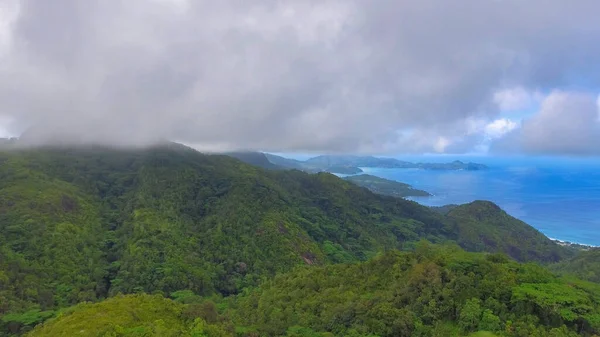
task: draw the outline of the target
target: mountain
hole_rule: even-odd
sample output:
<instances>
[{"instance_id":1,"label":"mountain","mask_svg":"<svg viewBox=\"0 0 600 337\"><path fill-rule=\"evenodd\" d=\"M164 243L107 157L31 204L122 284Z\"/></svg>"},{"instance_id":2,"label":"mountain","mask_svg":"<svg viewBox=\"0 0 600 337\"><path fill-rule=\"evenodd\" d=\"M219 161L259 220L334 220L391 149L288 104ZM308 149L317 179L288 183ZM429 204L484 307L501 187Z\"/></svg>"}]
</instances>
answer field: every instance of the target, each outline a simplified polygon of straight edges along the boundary
<instances>
[{"instance_id":1,"label":"mountain","mask_svg":"<svg viewBox=\"0 0 600 337\"><path fill-rule=\"evenodd\" d=\"M353 183L359 186L364 187L375 193L396 197L425 196L432 196L428 192L412 188L410 185L366 174L358 175L345 177L344 179Z\"/></svg>"},{"instance_id":2,"label":"mountain","mask_svg":"<svg viewBox=\"0 0 600 337\"><path fill-rule=\"evenodd\" d=\"M558 261L564 257L554 244L544 235L536 229L509 215L493 203L486 201L476 201L471 203L452 208L447 214L449 218L455 220L458 237L457 241L460 246L470 251L503 252L518 261L529 261L533 260L547 262Z\"/></svg>"},{"instance_id":3,"label":"mountain","mask_svg":"<svg viewBox=\"0 0 600 337\"><path fill-rule=\"evenodd\" d=\"M321 167L338 166L343 165L347 166L364 167L400 168L409 168L414 167L413 163L398 160L390 158L379 158L371 156L336 155L322 155L308 159L305 163L309 166Z\"/></svg>"},{"instance_id":4,"label":"mountain","mask_svg":"<svg viewBox=\"0 0 600 337\"><path fill-rule=\"evenodd\" d=\"M270 162L274 164L282 167L295 169L302 170L306 168L304 162L297 160L287 158L268 153L265 153L265 155Z\"/></svg>"},{"instance_id":5,"label":"mountain","mask_svg":"<svg viewBox=\"0 0 600 337\"><path fill-rule=\"evenodd\" d=\"M414 202L375 194L328 173L309 174L296 170L265 170L224 155L206 155L181 145L169 143L146 149L129 150L100 147L54 147L0 152L0 329L21 331L46 318L49 312L85 301L93 302L122 293L170 293L186 289L203 296L237 294L276 275L304 265L318 266L336 263L365 261L387 250L410 250L422 239L437 242L456 242L469 250L504 252L524 261L556 261L571 254L569 250L554 243L525 224L510 217L496 207L486 207L487 211L471 213L468 207L457 213L455 209L446 216ZM520 236L506 236L506 243L487 246L481 239L497 231L498 219L504 219ZM524 254L515 254L515 246Z\"/></svg>"},{"instance_id":6,"label":"mountain","mask_svg":"<svg viewBox=\"0 0 600 337\"><path fill-rule=\"evenodd\" d=\"M390 251L366 262L299 268L276 277L262 286L229 298L206 299L187 291L173 292L170 300L157 295L138 295L118 296L96 304L79 304L33 330L29 337L59 336L284 336L326 337L335 336L497 336L590 336L600 331L600 286L585 282L558 278L542 267L532 264L519 264L500 254L483 254L467 253L455 246L435 246L422 241L413 252Z\"/></svg>"}]
</instances>

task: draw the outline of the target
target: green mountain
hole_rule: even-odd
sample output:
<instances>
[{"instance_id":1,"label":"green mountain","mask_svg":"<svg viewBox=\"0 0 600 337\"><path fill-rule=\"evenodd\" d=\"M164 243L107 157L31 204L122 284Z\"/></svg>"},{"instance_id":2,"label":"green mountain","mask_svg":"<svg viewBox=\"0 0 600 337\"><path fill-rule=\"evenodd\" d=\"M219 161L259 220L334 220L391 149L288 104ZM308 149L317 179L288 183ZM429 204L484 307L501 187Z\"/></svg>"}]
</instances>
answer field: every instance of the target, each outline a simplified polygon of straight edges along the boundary
<instances>
[{"instance_id":1,"label":"green mountain","mask_svg":"<svg viewBox=\"0 0 600 337\"><path fill-rule=\"evenodd\" d=\"M48 148L0 152L0 331L21 332L51 316L53 311L85 301L95 302L120 293L170 293L187 289L200 296L237 294L262 283L276 275L306 265L314 266L365 261L387 250L410 250L423 238L433 242L456 242L469 250L503 252L524 261L556 261L571 254L569 249L559 246L525 224L510 217L496 207L464 206L453 210L447 216L411 201L378 195L328 173L310 174L295 170L267 170L246 164L229 156L203 154L178 144L166 144L148 149L120 150L101 148ZM496 245L487 245L482 238L498 240ZM520 235L509 235L514 230Z\"/></svg>"},{"instance_id":2,"label":"green mountain","mask_svg":"<svg viewBox=\"0 0 600 337\"><path fill-rule=\"evenodd\" d=\"M425 191L412 188L410 185L366 174L360 174L362 175L357 175L345 177L344 179L353 183L359 186L364 187L375 193L396 197L425 196L431 196L431 194Z\"/></svg>"},{"instance_id":3,"label":"green mountain","mask_svg":"<svg viewBox=\"0 0 600 337\"><path fill-rule=\"evenodd\" d=\"M81 304L63 311L58 317L38 327L30 333L30 337L59 336L276 336L313 337L340 336L468 336L539 336L590 336L600 331L600 285L558 278L538 265L513 263L505 255L467 253L455 246L433 246L423 241L412 253L388 252L367 262L302 268L278 276L261 286L234 297L210 300L186 291L173 293L170 300L157 296L143 295L119 296L97 304Z\"/></svg>"},{"instance_id":4,"label":"green mountain","mask_svg":"<svg viewBox=\"0 0 600 337\"><path fill-rule=\"evenodd\" d=\"M539 231L523 222L509 215L493 203L486 201L477 201L453 208L446 214L448 218L455 220L456 228L458 237L457 241L460 246L470 251L502 252L519 261L540 261L549 262L558 261L565 257L562 250L557 250L555 244Z\"/></svg>"}]
</instances>

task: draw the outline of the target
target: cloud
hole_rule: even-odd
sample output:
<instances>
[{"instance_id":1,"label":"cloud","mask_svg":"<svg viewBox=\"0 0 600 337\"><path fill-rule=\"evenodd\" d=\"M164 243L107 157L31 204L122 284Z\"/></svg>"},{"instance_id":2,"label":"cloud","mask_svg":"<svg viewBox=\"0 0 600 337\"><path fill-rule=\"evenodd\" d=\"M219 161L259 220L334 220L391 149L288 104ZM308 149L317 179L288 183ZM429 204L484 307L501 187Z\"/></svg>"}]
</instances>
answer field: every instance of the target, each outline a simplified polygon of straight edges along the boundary
<instances>
[{"instance_id":1,"label":"cloud","mask_svg":"<svg viewBox=\"0 0 600 337\"><path fill-rule=\"evenodd\" d=\"M493 121L485 126L485 134L490 138L499 138L510 132L518 127L517 123L509 119L502 118Z\"/></svg>"},{"instance_id":2,"label":"cloud","mask_svg":"<svg viewBox=\"0 0 600 337\"><path fill-rule=\"evenodd\" d=\"M539 102L544 96L539 92L531 92L522 87L515 87L513 88L503 89L496 91L493 95L493 100L498 106L501 111L516 111L531 108L534 104Z\"/></svg>"},{"instance_id":3,"label":"cloud","mask_svg":"<svg viewBox=\"0 0 600 337\"><path fill-rule=\"evenodd\" d=\"M521 127L512 131L505 137L493 144L492 150L496 152L522 152L527 153L552 154L600 155L600 150L597 145L600 141L600 122L598 118L598 111L597 96L588 93L556 91L548 95L542 102L540 110L531 118L524 120Z\"/></svg>"},{"instance_id":4,"label":"cloud","mask_svg":"<svg viewBox=\"0 0 600 337\"><path fill-rule=\"evenodd\" d=\"M449 2L440 0L367 2L356 0L292 1L252 1L130 0L126 1L78 0L0 0L0 9L11 7L14 18L9 28L1 27L0 68L0 113L13 119L9 132L17 133L34 126L28 137L32 142L47 142L55 139L128 145L147 144L158 138L167 138L218 150L240 148L280 151L363 152L419 152L468 150L484 136L468 132L466 125L472 120L495 121L502 107L511 106L507 88L549 91L583 83L595 87L600 84L600 29L596 17L600 4L595 0L568 2L560 0L522 0Z\"/></svg>"}]
</instances>

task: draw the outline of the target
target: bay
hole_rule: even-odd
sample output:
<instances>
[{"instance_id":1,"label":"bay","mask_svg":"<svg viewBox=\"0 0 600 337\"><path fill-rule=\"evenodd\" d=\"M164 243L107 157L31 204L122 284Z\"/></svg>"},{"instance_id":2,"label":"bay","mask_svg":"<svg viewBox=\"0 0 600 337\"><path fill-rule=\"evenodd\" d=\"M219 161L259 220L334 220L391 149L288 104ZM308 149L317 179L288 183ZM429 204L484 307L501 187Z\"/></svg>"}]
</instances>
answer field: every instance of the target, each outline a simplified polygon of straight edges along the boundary
<instances>
[{"instance_id":1,"label":"bay","mask_svg":"<svg viewBox=\"0 0 600 337\"><path fill-rule=\"evenodd\" d=\"M565 241L600 246L600 160L584 158L524 157L462 157L428 156L426 157L397 157L399 159L417 162L448 162L456 159L487 164L491 169L479 171L444 171L413 169L362 168L365 173L410 184L415 187L433 193L432 197L411 198L424 205L431 206L467 203L476 200L489 200L495 202L507 212L533 226L549 237Z\"/></svg>"}]
</instances>

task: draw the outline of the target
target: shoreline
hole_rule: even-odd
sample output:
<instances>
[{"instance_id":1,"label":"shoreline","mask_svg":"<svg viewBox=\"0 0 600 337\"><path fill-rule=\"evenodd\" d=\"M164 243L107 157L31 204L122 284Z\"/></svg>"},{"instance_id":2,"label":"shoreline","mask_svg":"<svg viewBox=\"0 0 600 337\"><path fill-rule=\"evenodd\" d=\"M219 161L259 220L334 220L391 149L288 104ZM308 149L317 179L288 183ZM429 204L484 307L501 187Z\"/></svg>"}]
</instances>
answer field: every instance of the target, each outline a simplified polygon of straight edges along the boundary
<instances>
[{"instance_id":1,"label":"shoreline","mask_svg":"<svg viewBox=\"0 0 600 337\"><path fill-rule=\"evenodd\" d=\"M581 243L562 240L550 237L547 237L551 240L562 246L572 247L585 249L589 249L600 248L600 246L593 245Z\"/></svg>"}]
</instances>

